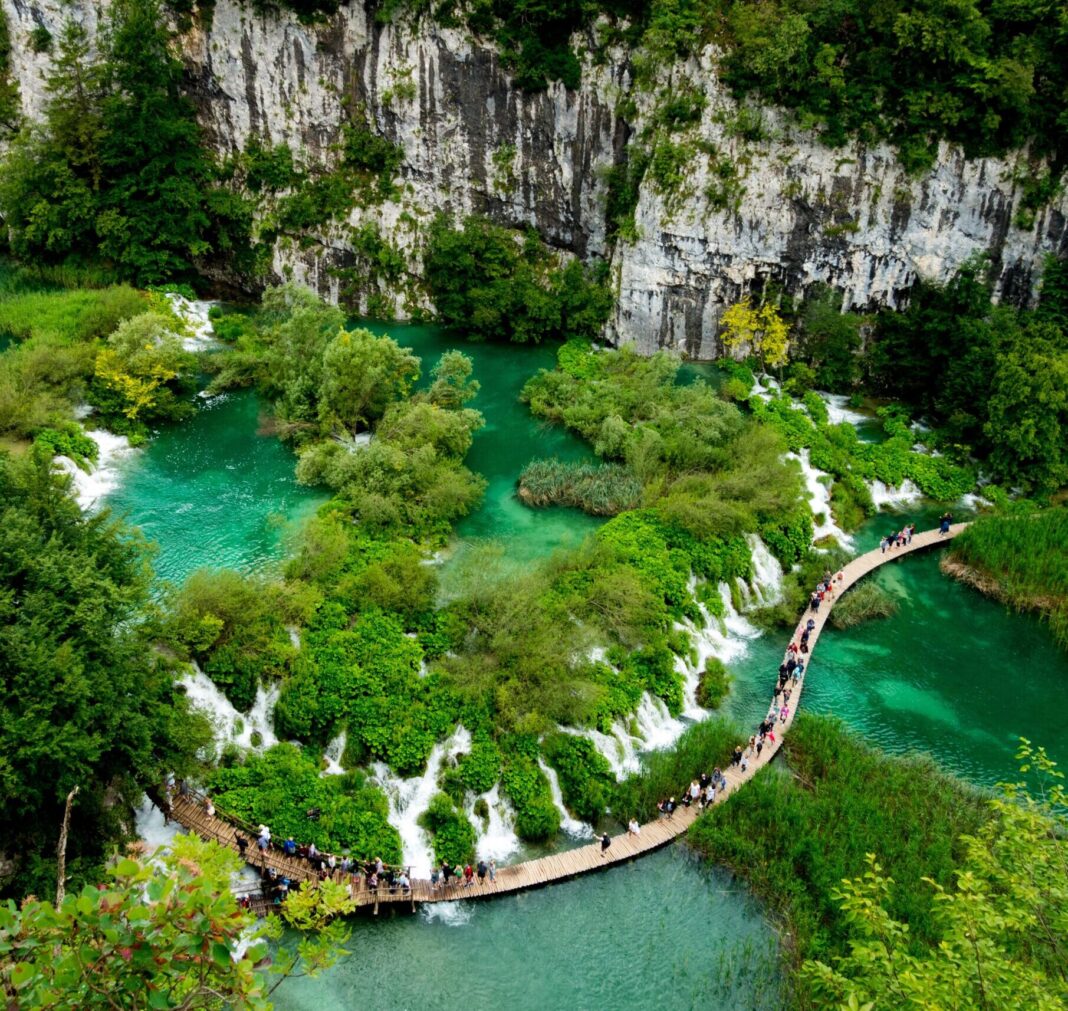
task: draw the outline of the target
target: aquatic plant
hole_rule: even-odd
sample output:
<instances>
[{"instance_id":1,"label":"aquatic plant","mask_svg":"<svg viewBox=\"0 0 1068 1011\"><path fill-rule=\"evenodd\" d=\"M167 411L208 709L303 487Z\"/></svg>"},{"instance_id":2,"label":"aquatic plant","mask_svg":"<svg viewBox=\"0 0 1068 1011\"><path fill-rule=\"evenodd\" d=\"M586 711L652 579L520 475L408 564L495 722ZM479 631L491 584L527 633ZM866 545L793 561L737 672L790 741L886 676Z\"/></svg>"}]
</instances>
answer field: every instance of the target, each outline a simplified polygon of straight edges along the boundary
<instances>
[{"instance_id":1,"label":"aquatic plant","mask_svg":"<svg viewBox=\"0 0 1068 1011\"><path fill-rule=\"evenodd\" d=\"M613 516L625 510L636 508L640 503L642 488L636 477L624 466L611 463L594 464L569 462L554 459L532 461L521 473L518 482L518 496L525 504L540 507L551 505L571 506L596 516Z\"/></svg>"},{"instance_id":2,"label":"aquatic plant","mask_svg":"<svg viewBox=\"0 0 1068 1011\"><path fill-rule=\"evenodd\" d=\"M892 595L871 578L851 588L835 603L829 619L834 628L843 629L877 618L892 617L898 610L897 602Z\"/></svg>"}]
</instances>

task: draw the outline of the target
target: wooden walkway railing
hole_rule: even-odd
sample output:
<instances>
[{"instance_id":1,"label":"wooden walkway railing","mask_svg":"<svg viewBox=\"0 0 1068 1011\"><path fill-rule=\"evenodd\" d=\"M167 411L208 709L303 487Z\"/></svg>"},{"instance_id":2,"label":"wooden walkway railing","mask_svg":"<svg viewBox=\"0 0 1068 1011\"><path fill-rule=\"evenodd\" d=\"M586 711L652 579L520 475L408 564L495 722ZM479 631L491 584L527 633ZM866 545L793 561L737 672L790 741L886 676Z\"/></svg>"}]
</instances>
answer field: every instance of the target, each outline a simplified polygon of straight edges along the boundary
<instances>
[{"instance_id":1,"label":"wooden walkway railing","mask_svg":"<svg viewBox=\"0 0 1068 1011\"><path fill-rule=\"evenodd\" d=\"M658 849L685 833L701 812L695 807L679 807L670 818L664 817L642 826L638 836L625 832L612 838L610 848L602 854L599 841L579 848L497 869L495 880L479 884L477 875L469 887L454 880L447 886L433 888L429 880L413 880L410 890L392 889L381 883L375 893L368 889L363 874L351 893L358 906L373 907L376 913L380 904L417 904L492 897L535 888L627 861ZM842 581L835 584L834 593L814 614L808 607L799 620L793 641L798 641L809 618L814 619L804 677L794 686L786 723L776 723L774 740L766 740L761 754L751 759L745 772L737 765L723 769L728 788L717 792L716 803L723 803L775 757L796 713L803 686L810 676L816 644L834 605L844 591L873 570L900 557L950 540L969 524L954 524L943 537L937 529L916 534L910 544L882 552L877 549L855 558L842 569ZM191 796L177 796L172 803L171 817L200 836L237 850L238 828L219 817L209 817L201 803ZM286 856L273 845L263 854L247 831L239 833L248 838L247 863L258 868L270 868L294 882L318 880L318 875L306 860ZM333 875L338 882L346 878L337 870ZM769 683L778 671L768 671Z\"/></svg>"}]
</instances>

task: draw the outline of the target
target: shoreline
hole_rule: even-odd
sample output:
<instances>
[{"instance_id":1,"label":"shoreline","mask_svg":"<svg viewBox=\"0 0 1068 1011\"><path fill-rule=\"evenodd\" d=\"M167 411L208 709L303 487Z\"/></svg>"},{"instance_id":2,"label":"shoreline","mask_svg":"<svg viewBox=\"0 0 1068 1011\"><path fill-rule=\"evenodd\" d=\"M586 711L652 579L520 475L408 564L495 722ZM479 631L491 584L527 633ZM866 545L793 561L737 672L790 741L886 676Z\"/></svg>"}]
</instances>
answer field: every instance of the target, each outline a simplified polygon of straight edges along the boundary
<instances>
[{"instance_id":1,"label":"shoreline","mask_svg":"<svg viewBox=\"0 0 1068 1011\"><path fill-rule=\"evenodd\" d=\"M939 568L942 573L976 590L986 596L1016 610L1031 612L1048 621L1056 609L1056 599L1046 596L1018 596L1007 591L994 574L962 561L950 552L943 555L939 560Z\"/></svg>"}]
</instances>

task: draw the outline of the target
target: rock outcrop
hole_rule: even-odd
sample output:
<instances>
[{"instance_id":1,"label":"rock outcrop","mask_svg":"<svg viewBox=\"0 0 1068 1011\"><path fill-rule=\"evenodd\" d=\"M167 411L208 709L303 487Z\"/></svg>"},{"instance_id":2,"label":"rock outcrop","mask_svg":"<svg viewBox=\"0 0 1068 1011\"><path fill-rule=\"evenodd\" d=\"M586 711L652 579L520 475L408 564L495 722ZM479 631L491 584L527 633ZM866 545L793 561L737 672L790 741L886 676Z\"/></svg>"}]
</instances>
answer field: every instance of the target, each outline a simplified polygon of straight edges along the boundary
<instances>
[{"instance_id":1,"label":"rock outcrop","mask_svg":"<svg viewBox=\"0 0 1068 1011\"><path fill-rule=\"evenodd\" d=\"M1031 171L1023 157L968 160L953 146L942 144L932 170L910 177L884 144L829 149L774 109L759 111L759 129L738 130L738 107L717 78L715 52L664 69L658 89L635 89L623 50L585 68L581 88L528 93L514 87L490 43L426 22L379 26L360 3L351 2L325 23L307 27L287 13L259 14L230 0L218 0L209 26L194 27L180 38L193 96L210 142L224 155L242 149L250 137L289 145L310 160L331 161L342 123L358 112L404 151L397 198L359 209L308 244L280 241L274 269L338 298L337 271L353 264L351 228L371 221L404 253L416 275L427 222L438 209L456 217L478 212L508 226L533 226L549 245L578 257L609 257L619 297L606 336L646 351L672 346L696 358L715 355L717 320L725 305L770 283L794 295L822 282L841 290L847 307L897 306L916 278L946 280L977 254L991 258L997 296L1021 304L1033 298L1045 254L1068 250L1068 195L1036 213L1029 227L1018 227L1022 175ZM663 193L649 173L640 186L633 234L609 243L605 218L609 173L654 120L655 91L696 86L707 98L701 118L679 142L688 153L682 184ZM40 114L49 56L32 52L28 33L41 24L57 36L66 17L77 17L95 32L101 10L90 0L2 0L12 39L12 64L27 115ZM399 315L412 308L412 296L383 290ZM724 164L734 172L728 193L722 184Z\"/></svg>"}]
</instances>

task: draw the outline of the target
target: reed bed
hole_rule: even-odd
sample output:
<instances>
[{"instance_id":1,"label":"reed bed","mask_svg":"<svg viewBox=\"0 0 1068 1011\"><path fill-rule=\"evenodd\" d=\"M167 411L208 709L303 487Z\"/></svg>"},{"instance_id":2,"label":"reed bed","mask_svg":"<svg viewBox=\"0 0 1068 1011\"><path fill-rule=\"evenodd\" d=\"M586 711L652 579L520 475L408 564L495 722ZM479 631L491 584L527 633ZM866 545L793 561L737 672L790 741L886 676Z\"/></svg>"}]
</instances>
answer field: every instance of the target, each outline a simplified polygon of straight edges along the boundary
<instances>
[{"instance_id":1,"label":"reed bed","mask_svg":"<svg viewBox=\"0 0 1068 1011\"><path fill-rule=\"evenodd\" d=\"M971 581L1016 608L1036 611L1048 620L1053 636L1061 648L1068 650L1068 509L1060 506L1034 515L981 517L953 541L951 558L975 570L979 578Z\"/></svg>"},{"instance_id":2,"label":"reed bed","mask_svg":"<svg viewBox=\"0 0 1068 1011\"><path fill-rule=\"evenodd\" d=\"M898 603L887 591L875 582L868 580L847 591L840 600L836 602L829 620L834 627L840 629L850 628L872 619L892 617L898 610Z\"/></svg>"},{"instance_id":3,"label":"reed bed","mask_svg":"<svg viewBox=\"0 0 1068 1011\"><path fill-rule=\"evenodd\" d=\"M520 475L518 495L526 505L538 507L561 505L575 507L595 516L613 516L623 511L635 508L640 504L642 489L641 483L625 466L609 463L570 463L554 458L532 461Z\"/></svg>"}]
</instances>

